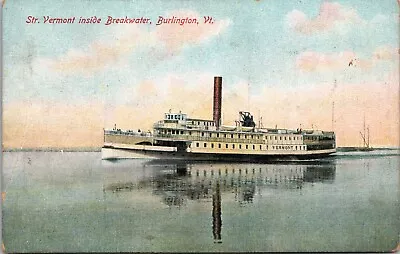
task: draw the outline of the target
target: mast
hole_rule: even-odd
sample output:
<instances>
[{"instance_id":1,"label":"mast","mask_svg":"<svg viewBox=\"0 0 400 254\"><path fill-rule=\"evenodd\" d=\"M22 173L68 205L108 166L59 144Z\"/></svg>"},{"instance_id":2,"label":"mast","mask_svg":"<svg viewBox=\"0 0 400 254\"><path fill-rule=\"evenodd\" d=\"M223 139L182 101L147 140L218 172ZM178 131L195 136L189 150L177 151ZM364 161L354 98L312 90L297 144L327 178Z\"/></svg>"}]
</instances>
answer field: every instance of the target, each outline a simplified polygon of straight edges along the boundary
<instances>
[{"instance_id":1,"label":"mast","mask_svg":"<svg viewBox=\"0 0 400 254\"><path fill-rule=\"evenodd\" d=\"M250 83L248 80L247 89L247 111L250 111Z\"/></svg>"},{"instance_id":2,"label":"mast","mask_svg":"<svg viewBox=\"0 0 400 254\"><path fill-rule=\"evenodd\" d=\"M365 119L365 112L364 114L363 131L362 133L360 130L360 134L363 140L363 147L366 148L370 148L370 135L369 126L370 125L366 126Z\"/></svg>"},{"instance_id":3,"label":"mast","mask_svg":"<svg viewBox=\"0 0 400 254\"><path fill-rule=\"evenodd\" d=\"M363 135L364 143L364 147L366 147L366 143L365 136L366 132L365 119L365 113L364 111L364 115L363 128Z\"/></svg>"},{"instance_id":4,"label":"mast","mask_svg":"<svg viewBox=\"0 0 400 254\"><path fill-rule=\"evenodd\" d=\"M332 105L332 132L334 129L334 109L335 103L333 100Z\"/></svg>"}]
</instances>

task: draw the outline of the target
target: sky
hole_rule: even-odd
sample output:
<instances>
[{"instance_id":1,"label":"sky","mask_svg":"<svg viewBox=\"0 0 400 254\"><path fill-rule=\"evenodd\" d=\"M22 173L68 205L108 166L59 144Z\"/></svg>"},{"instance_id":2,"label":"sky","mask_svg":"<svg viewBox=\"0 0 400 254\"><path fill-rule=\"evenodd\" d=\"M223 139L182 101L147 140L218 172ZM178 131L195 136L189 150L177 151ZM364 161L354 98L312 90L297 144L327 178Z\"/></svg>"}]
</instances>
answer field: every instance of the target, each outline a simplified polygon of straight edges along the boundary
<instances>
[{"instance_id":1,"label":"sky","mask_svg":"<svg viewBox=\"0 0 400 254\"><path fill-rule=\"evenodd\" d=\"M126 0L106 1L100 0L36 1L9 0L3 6L3 144L4 148L25 147L97 147L103 144L103 128L112 128L114 124L123 129L151 129L154 122L162 119L165 111L183 112L194 118L212 119L213 76L223 76L222 120L224 125L233 125L240 111L247 110L252 112L258 122L262 117L262 126L295 129L300 127L336 131L338 146L362 146L361 132L365 123L370 131L371 146L399 146L399 4L396 0L366 1L307 1L303 0L205 1L178 0L164 1ZM115 18L150 18L151 24L117 24L105 25L108 16ZM199 23L155 25L160 16L165 18L180 17L196 18ZM50 18L77 18L73 24L55 24L43 23L46 16ZM78 24L80 18L101 18L100 24ZM29 16L37 17L39 23L27 23ZM204 23L204 16L213 18L213 23Z\"/></svg>"}]
</instances>

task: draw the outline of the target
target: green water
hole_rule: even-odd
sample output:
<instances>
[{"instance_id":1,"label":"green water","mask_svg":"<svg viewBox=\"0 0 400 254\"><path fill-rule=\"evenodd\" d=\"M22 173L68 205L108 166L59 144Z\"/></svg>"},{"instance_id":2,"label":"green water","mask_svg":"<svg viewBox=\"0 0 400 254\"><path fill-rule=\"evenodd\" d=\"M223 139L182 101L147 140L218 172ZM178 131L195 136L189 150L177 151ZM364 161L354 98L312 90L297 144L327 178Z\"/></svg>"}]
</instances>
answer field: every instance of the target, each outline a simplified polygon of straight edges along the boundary
<instances>
[{"instance_id":1,"label":"green water","mask_svg":"<svg viewBox=\"0 0 400 254\"><path fill-rule=\"evenodd\" d=\"M399 156L386 154L380 150L379 154L369 153L344 154L319 162L312 161L299 163L261 164L245 164L181 163L134 160L102 161L99 152L11 152L3 154L3 190L7 195L2 205L3 221L3 241L7 252L155 252L262 251L388 251L395 248L399 240L400 219L399 200Z\"/></svg>"}]
</instances>

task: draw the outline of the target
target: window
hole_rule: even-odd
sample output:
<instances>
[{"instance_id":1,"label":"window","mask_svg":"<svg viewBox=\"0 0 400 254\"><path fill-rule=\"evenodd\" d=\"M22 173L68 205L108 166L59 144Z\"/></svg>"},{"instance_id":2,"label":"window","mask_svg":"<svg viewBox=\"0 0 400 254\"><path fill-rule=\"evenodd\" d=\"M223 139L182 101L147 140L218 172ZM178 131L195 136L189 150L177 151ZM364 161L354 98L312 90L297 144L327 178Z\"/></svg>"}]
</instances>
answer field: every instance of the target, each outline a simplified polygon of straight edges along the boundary
<instances>
[{"instance_id":1,"label":"window","mask_svg":"<svg viewBox=\"0 0 400 254\"><path fill-rule=\"evenodd\" d=\"M189 135L192 135L191 131L189 131Z\"/></svg>"},{"instance_id":2,"label":"window","mask_svg":"<svg viewBox=\"0 0 400 254\"><path fill-rule=\"evenodd\" d=\"M212 133L209 133L209 137L212 137Z\"/></svg>"},{"instance_id":3,"label":"window","mask_svg":"<svg viewBox=\"0 0 400 254\"><path fill-rule=\"evenodd\" d=\"M184 133L183 131L180 132L182 136Z\"/></svg>"},{"instance_id":4,"label":"window","mask_svg":"<svg viewBox=\"0 0 400 254\"><path fill-rule=\"evenodd\" d=\"M289 137L289 140L291 140L291 137Z\"/></svg>"},{"instance_id":5,"label":"window","mask_svg":"<svg viewBox=\"0 0 400 254\"><path fill-rule=\"evenodd\" d=\"M248 149L248 145L246 145L246 149Z\"/></svg>"},{"instance_id":6,"label":"window","mask_svg":"<svg viewBox=\"0 0 400 254\"><path fill-rule=\"evenodd\" d=\"M295 148L296 151L298 149L296 145Z\"/></svg>"},{"instance_id":7,"label":"window","mask_svg":"<svg viewBox=\"0 0 400 254\"><path fill-rule=\"evenodd\" d=\"M251 139L253 139L253 135L251 135Z\"/></svg>"},{"instance_id":8,"label":"window","mask_svg":"<svg viewBox=\"0 0 400 254\"><path fill-rule=\"evenodd\" d=\"M286 136L285 135L284 140L286 140Z\"/></svg>"},{"instance_id":9,"label":"window","mask_svg":"<svg viewBox=\"0 0 400 254\"><path fill-rule=\"evenodd\" d=\"M224 134L224 138L226 138L226 134Z\"/></svg>"},{"instance_id":10,"label":"window","mask_svg":"<svg viewBox=\"0 0 400 254\"><path fill-rule=\"evenodd\" d=\"M239 144L239 148L240 150L242 146L240 145L242 144Z\"/></svg>"},{"instance_id":11,"label":"window","mask_svg":"<svg viewBox=\"0 0 400 254\"><path fill-rule=\"evenodd\" d=\"M202 138L204 136L204 132L202 132L201 134Z\"/></svg>"},{"instance_id":12,"label":"window","mask_svg":"<svg viewBox=\"0 0 400 254\"><path fill-rule=\"evenodd\" d=\"M175 134L175 130L172 130L172 134Z\"/></svg>"},{"instance_id":13,"label":"window","mask_svg":"<svg viewBox=\"0 0 400 254\"><path fill-rule=\"evenodd\" d=\"M244 137L246 140L247 136L247 135L245 135Z\"/></svg>"},{"instance_id":14,"label":"window","mask_svg":"<svg viewBox=\"0 0 400 254\"><path fill-rule=\"evenodd\" d=\"M253 145L253 150L255 150L255 145Z\"/></svg>"},{"instance_id":15,"label":"window","mask_svg":"<svg viewBox=\"0 0 400 254\"><path fill-rule=\"evenodd\" d=\"M277 138L278 137L274 136L274 139L277 140Z\"/></svg>"},{"instance_id":16,"label":"window","mask_svg":"<svg viewBox=\"0 0 400 254\"><path fill-rule=\"evenodd\" d=\"M280 135L279 139L282 140L282 137Z\"/></svg>"},{"instance_id":17,"label":"window","mask_svg":"<svg viewBox=\"0 0 400 254\"><path fill-rule=\"evenodd\" d=\"M218 148L221 148L221 144L218 144Z\"/></svg>"},{"instance_id":18,"label":"window","mask_svg":"<svg viewBox=\"0 0 400 254\"><path fill-rule=\"evenodd\" d=\"M231 134L231 138L233 138L233 134Z\"/></svg>"},{"instance_id":19,"label":"window","mask_svg":"<svg viewBox=\"0 0 400 254\"><path fill-rule=\"evenodd\" d=\"M232 144L232 148L235 149L235 144Z\"/></svg>"},{"instance_id":20,"label":"window","mask_svg":"<svg viewBox=\"0 0 400 254\"><path fill-rule=\"evenodd\" d=\"M206 148L207 147L207 143L204 143L204 147Z\"/></svg>"},{"instance_id":21,"label":"window","mask_svg":"<svg viewBox=\"0 0 400 254\"><path fill-rule=\"evenodd\" d=\"M262 148L262 145L259 146L261 151Z\"/></svg>"},{"instance_id":22,"label":"window","mask_svg":"<svg viewBox=\"0 0 400 254\"><path fill-rule=\"evenodd\" d=\"M219 137L219 133L215 134L218 136L216 137Z\"/></svg>"},{"instance_id":23,"label":"window","mask_svg":"<svg viewBox=\"0 0 400 254\"><path fill-rule=\"evenodd\" d=\"M214 148L214 144L212 142L211 147L212 148Z\"/></svg>"},{"instance_id":24,"label":"window","mask_svg":"<svg viewBox=\"0 0 400 254\"><path fill-rule=\"evenodd\" d=\"M228 148L228 144L226 144L226 148Z\"/></svg>"},{"instance_id":25,"label":"window","mask_svg":"<svg viewBox=\"0 0 400 254\"><path fill-rule=\"evenodd\" d=\"M241 136L242 135L238 134L238 138L241 138Z\"/></svg>"},{"instance_id":26,"label":"window","mask_svg":"<svg viewBox=\"0 0 400 254\"><path fill-rule=\"evenodd\" d=\"M199 147L199 143L197 141L196 143L196 147Z\"/></svg>"}]
</instances>

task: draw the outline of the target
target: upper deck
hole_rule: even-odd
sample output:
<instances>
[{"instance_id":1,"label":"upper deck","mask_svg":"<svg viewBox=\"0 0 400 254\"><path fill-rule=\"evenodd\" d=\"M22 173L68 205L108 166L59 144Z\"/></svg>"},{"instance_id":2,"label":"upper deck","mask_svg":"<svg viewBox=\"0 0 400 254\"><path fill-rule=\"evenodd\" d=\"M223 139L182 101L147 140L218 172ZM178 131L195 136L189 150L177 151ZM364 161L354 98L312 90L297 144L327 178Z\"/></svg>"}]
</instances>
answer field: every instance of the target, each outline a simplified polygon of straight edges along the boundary
<instances>
[{"instance_id":1,"label":"upper deck","mask_svg":"<svg viewBox=\"0 0 400 254\"><path fill-rule=\"evenodd\" d=\"M173 113L169 112L171 113L165 113L164 115L164 119L154 124L153 127L155 129L171 128L178 129L189 129L210 130L217 130L216 126L214 121L210 120L198 119L192 119L187 117L187 115L180 112L178 113Z\"/></svg>"},{"instance_id":2,"label":"upper deck","mask_svg":"<svg viewBox=\"0 0 400 254\"><path fill-rule=\"evenodd\" d=\"M305 136L309 140L328 140L336 138L334 132L330 131L312 130L308 130L296 129L296 130L280 128L259 128L254 125L254 127L244 126L242 121L236 121L236 126L221 126L217 129L215 122L211 120L188 118L187 115L180 112L178 113L169 113L165 113L163 120L159 121L153 125L154 131L160 133L164 130L173 130L177 131L190 130L198 130L208 132L231 133L233 132L238 133L236 132L250 133L255 135L260 134L266 133L273 134L280 134L301 135Z\"/></svg>"}]
</instances>

